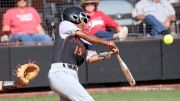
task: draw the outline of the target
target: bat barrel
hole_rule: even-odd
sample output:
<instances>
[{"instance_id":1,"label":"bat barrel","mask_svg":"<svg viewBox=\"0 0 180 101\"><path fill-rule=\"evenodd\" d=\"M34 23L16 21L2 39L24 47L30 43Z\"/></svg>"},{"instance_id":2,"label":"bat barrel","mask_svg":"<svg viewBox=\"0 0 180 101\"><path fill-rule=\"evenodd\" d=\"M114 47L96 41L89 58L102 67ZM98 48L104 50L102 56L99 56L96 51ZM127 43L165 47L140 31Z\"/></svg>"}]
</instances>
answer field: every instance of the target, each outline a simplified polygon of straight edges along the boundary
<instances>
[{"instance_id":1,"label":"bat barrel","mask_svg":"<svg viewBox=\"0 0 180 101\"><path fill-rule=\"evenodd\" d=\"M117 56L116 54L118 61L118 62L127 80L131 86L134 86L136 83L129 69L122 59L121 58L119 54Z\"/></svg>"}]
</instances>

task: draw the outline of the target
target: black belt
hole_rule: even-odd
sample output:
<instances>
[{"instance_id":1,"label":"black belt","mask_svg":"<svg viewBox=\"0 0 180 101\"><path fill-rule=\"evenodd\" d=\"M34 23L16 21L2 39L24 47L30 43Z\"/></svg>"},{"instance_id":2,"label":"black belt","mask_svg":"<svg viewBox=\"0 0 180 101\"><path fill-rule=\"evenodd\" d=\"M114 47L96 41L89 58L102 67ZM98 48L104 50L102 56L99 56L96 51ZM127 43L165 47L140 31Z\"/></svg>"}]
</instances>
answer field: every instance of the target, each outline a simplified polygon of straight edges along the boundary
<instances>
[{"instance_id":1,"label":"black belt","mask_svg":"<svg viewBox=\"0 0 180 101\"><path fill-rule=\"evenodd\" d=\"M78 71L78 66L76 65L65 63L63 63L63 67L68 68L73 70Z\"/></svg>"}]
</instances>

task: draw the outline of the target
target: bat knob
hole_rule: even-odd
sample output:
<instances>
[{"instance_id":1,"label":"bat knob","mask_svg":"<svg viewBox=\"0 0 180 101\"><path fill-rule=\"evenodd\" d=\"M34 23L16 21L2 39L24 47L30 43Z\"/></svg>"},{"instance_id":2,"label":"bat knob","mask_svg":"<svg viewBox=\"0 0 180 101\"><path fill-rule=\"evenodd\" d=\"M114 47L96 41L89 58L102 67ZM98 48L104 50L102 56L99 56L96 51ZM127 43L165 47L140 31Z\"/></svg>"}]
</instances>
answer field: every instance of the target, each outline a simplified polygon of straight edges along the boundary
<instances>
[{"instance_id":1,"label":"bat knob","mask_svg":"<svg viewBox=\"0 0 180 101\"><path fill-rule=\"evenodd\" d=\"M129 82L130 86L134 86L136 84L135 80L131 80L130 84Z\"/></svg>"}]
</instances>

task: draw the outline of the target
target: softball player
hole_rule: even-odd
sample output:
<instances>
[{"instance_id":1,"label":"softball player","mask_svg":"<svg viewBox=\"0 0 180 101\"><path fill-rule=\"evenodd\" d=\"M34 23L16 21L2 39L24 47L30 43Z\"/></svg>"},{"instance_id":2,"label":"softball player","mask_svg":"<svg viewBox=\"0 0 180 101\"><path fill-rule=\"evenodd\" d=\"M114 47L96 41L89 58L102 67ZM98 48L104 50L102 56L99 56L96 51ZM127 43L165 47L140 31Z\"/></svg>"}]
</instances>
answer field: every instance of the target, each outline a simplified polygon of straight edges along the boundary
<instances>
[{"instance_id":1,"label":"softball player","mask_svg":"<svg viewBox=\"0 0 180 101\"><path fill-rule=\"evenodd\" d=\"M120 53L118 49L114 43L110 41L106 41L102 39L97 38L97 37L86 34L83 31L83 29L87 28L86 24L89 19L89 18L84 12L84 10L78 7L69 7L71 8L66 8L63 12L62 17L63 21L60 23L56 34L55 34L54 55L54 59L52 65L51 63L51 68L48 75L49 80L51 89L59 94L60 98L60 101L94 101L93 99L79 82L77 73L78 69L78 65L79 66L85 61L89 62L90 63L99 61L110 57L111 55ZM92 45L90 42L105 45L109 47L110 51L102 54L97 54Z\"/></svg>"}]
</instances>

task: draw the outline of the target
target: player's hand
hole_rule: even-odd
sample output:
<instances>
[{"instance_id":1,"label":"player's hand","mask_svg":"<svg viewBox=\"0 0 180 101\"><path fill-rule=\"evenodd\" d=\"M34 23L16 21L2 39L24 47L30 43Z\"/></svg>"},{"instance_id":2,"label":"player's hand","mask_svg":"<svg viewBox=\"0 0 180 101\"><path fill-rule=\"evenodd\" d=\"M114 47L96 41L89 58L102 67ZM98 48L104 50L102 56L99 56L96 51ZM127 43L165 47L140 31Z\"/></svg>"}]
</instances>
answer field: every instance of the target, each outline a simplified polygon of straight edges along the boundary
<instances>
[{"instance_id":1,"label":"player's hand","mask_svg":"<svg viewBox=\"0 0 180 101\"><path fill-rule=\"evenodd\" d=\"M117 46L115 49L114 47L111 51L113 56L114 55L119 54L119 50Z\"/></svg>"},{"instance_id":2,"label":"player's hand","mask_svg":"<svg viewBox=\"0 0 180 101\"><path fill-rule=\"evenodd\" d=\"M20 77L16 82L15 84L17 88L21 88L26 86L29 82L29 80L24 78Z\"/></svg>"},{"instance_id":3,"label":"player's hand","mask_svg":"<svg viewBox=\"0 0 180 101\"><path fill-rule=\"evenodd\" d=\"M112 49L117 47L113 41L108 41L108 45L107 43L109 49L112 50Z\"/></svg>"},{"instance_id":4,"label":"player's hand","mask_svg":"<svg viewBox=\"0 0 180 101\"><path fill-rule=\"evenodd\" d=\"M119 49L118 48L113 41L109 41L108 44L108 46L112 54L118 54L119 53Z\"/></svg>"}]
</instances>

